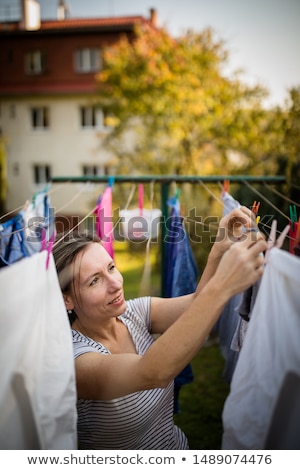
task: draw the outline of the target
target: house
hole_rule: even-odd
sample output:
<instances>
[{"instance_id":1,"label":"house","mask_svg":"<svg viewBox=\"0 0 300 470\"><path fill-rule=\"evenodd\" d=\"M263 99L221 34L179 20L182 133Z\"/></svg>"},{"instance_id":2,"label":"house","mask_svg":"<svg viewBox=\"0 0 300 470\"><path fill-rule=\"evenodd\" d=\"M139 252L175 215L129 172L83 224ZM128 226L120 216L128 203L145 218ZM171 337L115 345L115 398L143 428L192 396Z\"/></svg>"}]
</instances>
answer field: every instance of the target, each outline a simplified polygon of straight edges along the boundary
<instances>
[{"instance_id":1,"label":"house","mask_svg":"<svg viewBox=\"0 0 300 470\"><path fill-rule=\"evenodd\" d=\"M7 175L7 185L5 211L12 211L20 207L35 193L46 187L46 183L56 176L113 175L112 157L102 148L100 135L109 131L102 111L95 103L97 88L95 74L101 70L103 50L116 42L124 34L133 39L135 25L142 24L156 26L156 11L151 8L149 19L141 16L94 18L86 19L70 17L66 6L63 0L58 0L56 20L41 20L39 3L35 0L20 0L20 19L16 21L0 19L0 130L5 143L5 153L2 168L1 180L4 181L4 167ZM92 194L89 184L76 185L67 182L51 193L51 202L55 210L60 211L62 207L67 206L66 212L84 214L91 209ZM78 191L82 193L80 198L70 203Z\"/></svg>"}]
</instances>

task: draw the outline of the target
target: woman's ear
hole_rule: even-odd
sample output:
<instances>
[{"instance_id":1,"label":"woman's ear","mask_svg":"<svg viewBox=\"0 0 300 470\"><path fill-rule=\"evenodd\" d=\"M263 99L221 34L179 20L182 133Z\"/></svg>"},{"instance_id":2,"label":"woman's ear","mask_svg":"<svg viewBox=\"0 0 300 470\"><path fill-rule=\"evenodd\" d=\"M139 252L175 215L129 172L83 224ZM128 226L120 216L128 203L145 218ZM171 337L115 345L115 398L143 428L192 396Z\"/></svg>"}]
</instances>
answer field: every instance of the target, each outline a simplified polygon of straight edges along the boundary
<instances>
[{"instance_id":1,"label":"woman's ear","mask_svg":"<svg viewBox=\"0 0 300 470\"><path fill-rule=\"evenodd\" d=\"M71 296L68 294L63 294L63 297L65 304L67 310L73 310L74 308L74 303Z\"/></svg>"}]
</instances>

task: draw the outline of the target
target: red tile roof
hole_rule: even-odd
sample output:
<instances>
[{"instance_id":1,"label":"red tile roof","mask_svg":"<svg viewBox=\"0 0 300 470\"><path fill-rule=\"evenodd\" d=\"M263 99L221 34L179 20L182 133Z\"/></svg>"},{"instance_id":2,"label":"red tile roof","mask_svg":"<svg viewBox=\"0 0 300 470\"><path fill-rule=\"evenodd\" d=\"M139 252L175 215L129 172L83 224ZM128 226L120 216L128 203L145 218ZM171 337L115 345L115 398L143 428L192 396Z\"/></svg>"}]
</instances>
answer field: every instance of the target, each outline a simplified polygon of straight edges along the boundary
<instances>
[{"instance_id":1,"label":"red tile roof","mask_svg":"<svg viewBox=\"0 0 300 470\"><path fill-rule=\"evenodd\" d=\"M96 18L69 18L62 20L48 20L42 21L39 30L37 31L62 30L97 28L105 28L125 26L133 26L136 24L152 24L151 19L147 19L142 16L129 16L127 17L118 17ZM21 29L19 20L12 22L0 22L0 30L7 31L16 31Z\"/></svg>"},{"instance_id":2,"label":"red tile roof","mask_svg":"<svg viewBox=\"0 0 300 470\"><path fill-rule=\"evenodd\" d=\"M42 21L41 24L41 29L73 28L84 27L91 27L112 26L129 25L133 25L139 23L148 23L150 21L141 16L130 16L128 17L119 17L97 18L83 18L79 19L69 18L64 20Z\"/></svg>"}]
</instances>

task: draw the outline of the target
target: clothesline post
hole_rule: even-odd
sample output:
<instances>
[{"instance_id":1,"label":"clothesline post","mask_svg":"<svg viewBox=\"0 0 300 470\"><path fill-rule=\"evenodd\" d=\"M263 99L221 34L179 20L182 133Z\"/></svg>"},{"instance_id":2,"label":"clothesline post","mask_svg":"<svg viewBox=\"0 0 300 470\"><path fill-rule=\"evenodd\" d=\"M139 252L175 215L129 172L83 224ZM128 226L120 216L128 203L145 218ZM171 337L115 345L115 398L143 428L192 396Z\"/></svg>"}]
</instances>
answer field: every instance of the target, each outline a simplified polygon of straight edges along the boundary
<instances>
[{"instance_id":1,"label":"clothesline post","mask_svg":"<svg viewBox=\"0 0 300 470\"><path fill-rule=\"evenodd\" d=\"M181 175L143 175L137 176L121 175L117 175L113 177L115 183L149 183L153 182L160 183L161 187L161 209L163 220L161 227L161 294L164 298L166 290L165 279L164 274L167 268L165 235L166 237L166 226L165 222L168 216L168 207L167 203L169 196L169 191L170 183L174 182L179 183L189 183L193 184L201 182L208 183L222 183L226 180L230 182L241 182L246 181L250 183L260 183L265 182L275 184L286 183L286 177L281 175L273 176L226 175L206 176L196 175L187 176ZM98 183L107 183L111 180L111 176L62 176L58 177L53 177L51 183L81 183L85 182Z\"/></svg>"}]
</instances>

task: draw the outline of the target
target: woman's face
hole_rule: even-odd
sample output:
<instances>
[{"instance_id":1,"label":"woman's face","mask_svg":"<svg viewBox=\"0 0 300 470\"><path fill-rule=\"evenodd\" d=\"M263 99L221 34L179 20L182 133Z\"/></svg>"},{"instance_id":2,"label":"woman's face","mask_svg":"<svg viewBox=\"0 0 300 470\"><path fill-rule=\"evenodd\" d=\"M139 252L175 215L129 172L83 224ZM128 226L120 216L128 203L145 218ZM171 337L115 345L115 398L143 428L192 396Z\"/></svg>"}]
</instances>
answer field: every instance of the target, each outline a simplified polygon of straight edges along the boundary
<instances>
[{"instance_id":1,"label":"woman's face","mask_svg":"<svg viewBox=\"0 0 300 470\"><path fill-rule=\"evenodd\" d=\"M81 253L77 257L74 264L74 287L75 291L70 296L73 303L73 307L78 318L86 317L98 319L106 319L118 316L124 312L126 308L123 287L123 278L120 272L116 268L113 260L103 246L98 243L92 243Z\"/></svg>"}]
</instances>

